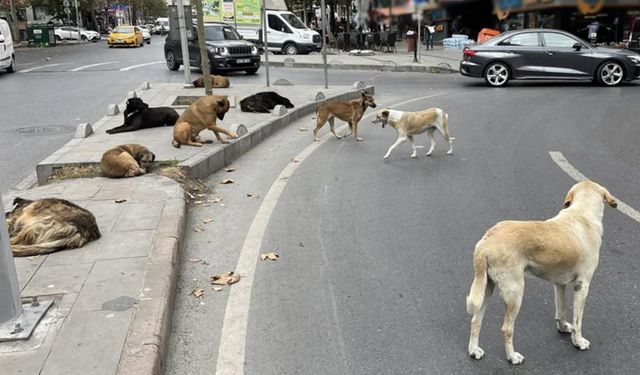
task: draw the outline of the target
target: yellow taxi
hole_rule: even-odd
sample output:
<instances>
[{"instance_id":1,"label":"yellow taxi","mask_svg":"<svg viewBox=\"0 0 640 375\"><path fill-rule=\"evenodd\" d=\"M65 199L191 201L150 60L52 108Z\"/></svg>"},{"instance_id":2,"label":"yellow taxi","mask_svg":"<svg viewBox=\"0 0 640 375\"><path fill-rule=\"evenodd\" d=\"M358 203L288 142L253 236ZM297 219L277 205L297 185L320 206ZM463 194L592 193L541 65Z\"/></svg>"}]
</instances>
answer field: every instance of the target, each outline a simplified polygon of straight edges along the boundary
<instances>
[{"instance_id":1,"label":"yellow taxi","mask_svg":"<svg viewBox=\"0 0 640 375\"><path fill-rule=\"evenodd\" d=\"M107 38L107 42L110 49L115 45L133 46L136 47L140 46L144 46L144 42L143 37L142 30L136 26L120 25L111 31Z\"/></svg>"}]
</instances>

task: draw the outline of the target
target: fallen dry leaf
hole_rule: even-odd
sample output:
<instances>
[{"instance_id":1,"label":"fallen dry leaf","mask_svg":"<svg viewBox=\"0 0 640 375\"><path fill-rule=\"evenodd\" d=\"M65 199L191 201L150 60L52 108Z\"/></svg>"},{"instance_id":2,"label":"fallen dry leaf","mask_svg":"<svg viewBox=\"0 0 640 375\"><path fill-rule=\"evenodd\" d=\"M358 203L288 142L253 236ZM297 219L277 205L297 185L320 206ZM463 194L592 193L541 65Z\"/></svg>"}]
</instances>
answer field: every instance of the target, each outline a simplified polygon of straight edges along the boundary
<instances>
[{"instance_id":1,"label":"fallen dry leaf","mask_svg":"<svg viewBox=\"0 0 640 375\"><path fill-rule=\"evenodd\" d=\"M308 131L308 129L306 128L301 128L303 127L299 128L299 131L304 132L304 131Z\"/></svg>"},{"instance_id":2,"label":"fallen dry leaf","mask_svg":"<svg viewBox=\"0 0 640 375\"><path fill-rule=\"evenodd\" d=\"M227 172L232 172L236 171L236 169L232 167L228 167L224 169Z\"/></svg>"},{"instance_id":3,"label":"fallen dry leaf","mask_svg":"<svg viewBox=\"0 0 640 375\"><path fill-rule=\"evenodd\" d=\"M207 200L207 202L212 203L219 203L223 200L221 199L223 198L217 197L214 198L210 200Z\"/></svg>"},{"instance_id":4,"label":"fallen dry leaf","mask_svg":"<svg viewBox=\"0 0 640 375\"><path fill-rule=\"evenodd\" d=\"M204 297L204 290L199 288L198 289L194 289L191 293L195 298L199 298L200 299Z\"/></svg>"},{"instance_id":5,"label":"fallen dry leaf","mask_svg":"<svg viewBox=\"0 0 640 375\"><path fill-rule=\"evenodd\" d=\"M240 279L239 275L236 274L232 271L228 272L227 272L220 274L215 275L211 277L211 283L214 285L231 285L237 283Z\"/></svg>"},{"instance_id":6,"label":"fallen dry leaf","mask_svg":"<svg viewBox=\"0 0 640 375\"><path fill-rule=\"evenodd\" d=\"M205 224L209 224L214 222L214 219L212 218L207 218L209 219L204 219L202 222Z\"/></svg>"},{"instance_id":7,"label":"fallen dry leaf","mask_svg":"<svg viewBox=\"0 0 640 375\"><path fill-rule=\"evenodd\" d=\"M232 179L225 179L223 180L222 180L221 184L230 184L234 183L234 180Z\"/></svg>"},{"instance_id":8,"label":"fallen dry leaf","mask_svg":"<svg viewBox=\"0 0 640 375\"><path fill-rule=\"evenodd\" d=\"M298 163L301 161L299 159L295 158L294 157L291 161L294 163Z\"/></svg>"},{"instance_id":9,"label":"fallen dry leaf","mask_svg":"<svg viewBox=\"0 0 640 375\"><path fill-rule=\"evenodd\" d=\"M260 195L258 194L251 193L247 193L247 197L251 198L255 198L256 199L260 198Z\"/></svg>"},{"instance_id":10,"label":"fallen dry leaf","mask_svg":"<svg viewBox=\"0 0 640 375\"><path fill-rule=\"evenodd\" d=\"M264 253L260 255L261 260L270 260L275 261L280 257L279 254L275 253L276 252L273 252L269 253Z\"/></svg>"},{"instance_id":11,"label":"fallen dry leaf","mask_svg":"<svg viewBox=\"0 0 640 375\"><path fill-rule=\"evenodd\" d=\"M206 261L202 259L196 258L192 258L188 260L193 263L200 263L204 265L208 265L210 264Z\"/></svg>"},{"instance_id":12,"label":"fallen dry leaf","mask_svg":"<svg viewBox=\"0 0 640 375\"><path fill-rule=\"evenodd\" d=\"M213 290L217 292L219 292L223 290L223 288L219 287L212 287L212 291Z\"/></svg>"},{"instance_id":13,"label":"fallen dry leaf","mask_svg":"<svg viewBox=\"0 0 640 375\"><path fill-rule=\"evenodd\" d=\"M200 227L196 227L192 230L197 233L205 231L204 230L204 229Z\"/></svg>"},{"instance_id":14,"label":"fallen dry leaf","mask_svg":"<svg viewBox=\"0 0 640 375\"><path fill-rule=\"evenodd\" d=\"M115 200L115 203L122 203L128 201L125 199L119 199Z\"/></svg>"}]
</instances>

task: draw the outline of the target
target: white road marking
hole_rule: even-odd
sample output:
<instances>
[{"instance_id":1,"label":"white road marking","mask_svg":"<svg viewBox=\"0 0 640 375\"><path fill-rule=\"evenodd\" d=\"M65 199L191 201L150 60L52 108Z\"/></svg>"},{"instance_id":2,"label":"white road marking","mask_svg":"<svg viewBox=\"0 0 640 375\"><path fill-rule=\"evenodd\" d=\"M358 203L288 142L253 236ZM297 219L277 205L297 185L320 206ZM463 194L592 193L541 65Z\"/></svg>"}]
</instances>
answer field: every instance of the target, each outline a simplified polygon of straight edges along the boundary
<instances>
[{"instance_id":1,"label":"white road marking","mask_svg":"<svg viewBox=\"0 0 640 375\"><path fill-rule=\"evenodd\" d=\"M165 63L164 59L163 61L159 61L141 64L134 65L120 69L120 71L127 71L138 68L142 67L156 64Z\"/></svg>"},{"instance_id":2,"label":"white road marking","mask_svg":"<svg viewBox=\"0 0 640 375\"><path fill-rule=\"evenodd\" d=\"M588 178L579 171L572 165L570 164L561 152L551 151L549 153L553 161L564 171L572 178L578 182L582 181L589 180ZM639 212L616 197L617 203L617 209L631 218L636 221L640 223L640 212Z\"/></svg>"},{"instance_id":3,"label":"white road marking","mask_svg":"<svg viewBox=\"0 0 640 375\"><path fill-rule=\"evenodd\" d=\"M291 162L280 173L264 198L250 227L241 250L235 272L243 277L240 283L234 284L230 290L222 328L216 370L216 375L237 375L244 374L244 369L247 327L252 290L256 267L264 235L272 213L275 208L280 197L290 178L304 161L310 155L325 142L333 137L331 133L327 133L319 142L313 142L294 158L298 163ZM398 103L390 107L394 107L446 94L442 92ZM363 117L361 121L374 116L375 111ZM337 129L341 131L346 128L346 124Z\"/></svg>"},{"instance_id":4,"label":"white road marking","mask_svg":"<svg viewBox=\"0 0 640 375\"><path fill-rule=\"evenodd\" d=\"M105 62L93 64L82 66L69 70L69 72L75 72L83 70L89 68L104 65L110 64L117 63L117 61L108 61L110 62Z\"/></svg>"},{"instance_id":5,"label":"white road marking","mask_svg":"<svg viewBox=\"0 0 640 375\"><path fill-rule=\"evenodd\" d=\"M57 63L53 64L48 64L36 67L23 70L19 70L18 73L28 73L37 70L45 68L50 67L58 66L64 64L69 64L67 63Z\"/></svg>"}]
</instances>

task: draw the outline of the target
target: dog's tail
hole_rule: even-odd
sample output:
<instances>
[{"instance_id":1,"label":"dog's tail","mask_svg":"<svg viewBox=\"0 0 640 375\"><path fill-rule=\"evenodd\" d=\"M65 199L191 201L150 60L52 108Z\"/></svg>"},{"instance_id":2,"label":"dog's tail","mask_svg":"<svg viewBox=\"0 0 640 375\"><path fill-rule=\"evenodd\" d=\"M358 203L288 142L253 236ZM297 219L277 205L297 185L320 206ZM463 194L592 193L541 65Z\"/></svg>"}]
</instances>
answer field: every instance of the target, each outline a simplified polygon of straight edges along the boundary
<instances>
[{"instance_id":1,"label":"dog's tail","mask_svg":"<svg viewBox=\"0 0 640 375\"><path fill-rule=\"evenodd\" d=\"M487 259L483 251L476 251L474 254L473 264L474 270L474 279L470 289L469 295L468 295L466 300L467 306L467 312L472 315L476 313L481 307L484 301L488 281L487 268Z\"/></svg>"}]
</instances>

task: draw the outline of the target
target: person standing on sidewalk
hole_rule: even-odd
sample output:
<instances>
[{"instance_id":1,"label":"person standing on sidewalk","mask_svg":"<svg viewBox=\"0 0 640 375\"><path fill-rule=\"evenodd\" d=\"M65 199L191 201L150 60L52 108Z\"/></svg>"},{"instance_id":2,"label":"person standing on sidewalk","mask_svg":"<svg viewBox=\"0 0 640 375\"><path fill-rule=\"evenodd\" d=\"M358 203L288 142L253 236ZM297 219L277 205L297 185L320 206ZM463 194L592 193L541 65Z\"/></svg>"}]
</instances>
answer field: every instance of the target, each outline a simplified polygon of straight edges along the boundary
<instances>
[{"instance_id":1,"label":"person standing on sidewalk","mask_svg":"<svg viewBox=\"0 0 640 375\"><path fill-rule=\"evenodd\" d=\"M425 40L426 48L428 51L430 46L431 50L435 49L434 48L433 44L433 40L435 32L436 31L434 26L432 25L427 25L425 28Z\"/></svg>"}]
</instances>

